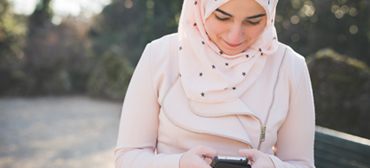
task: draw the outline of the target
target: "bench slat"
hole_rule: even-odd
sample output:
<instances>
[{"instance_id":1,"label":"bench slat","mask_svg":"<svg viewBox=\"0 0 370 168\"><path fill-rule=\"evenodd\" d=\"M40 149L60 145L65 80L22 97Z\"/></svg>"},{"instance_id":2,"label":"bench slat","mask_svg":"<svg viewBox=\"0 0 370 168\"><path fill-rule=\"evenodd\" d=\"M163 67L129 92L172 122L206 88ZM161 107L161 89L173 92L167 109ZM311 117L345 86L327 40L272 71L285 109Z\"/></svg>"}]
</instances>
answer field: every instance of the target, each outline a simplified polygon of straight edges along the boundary
<instances>
[{"instance_id":1,"label":"bench slat","mask_svg":"<svg viewBox=\"0 0 370 168\"><path fill-rule=\"evenodd\" d=\"M370 168L370 140L343 133L336 131L320 127L316 127L315 140L315 164L317 168L339 167L348 168Z\"/></svg>"}]
</instances>

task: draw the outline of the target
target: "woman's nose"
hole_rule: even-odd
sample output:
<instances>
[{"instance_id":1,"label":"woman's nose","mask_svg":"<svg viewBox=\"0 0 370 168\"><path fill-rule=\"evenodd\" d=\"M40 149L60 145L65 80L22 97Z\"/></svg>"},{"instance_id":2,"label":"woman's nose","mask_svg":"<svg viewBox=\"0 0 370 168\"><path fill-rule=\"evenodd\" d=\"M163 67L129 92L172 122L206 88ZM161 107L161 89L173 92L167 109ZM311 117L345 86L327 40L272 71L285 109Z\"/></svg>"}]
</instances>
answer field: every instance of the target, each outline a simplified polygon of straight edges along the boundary
<instances>
[{"instance_id":1,"label":"woman's nose","mask_svg":"<svg viewBox=\"0 0 370 168\"><path fill-rule=\"evenodd\" d=\"M232 25L228 33L229 42L233 44L237 44L241 42L243 37L243 31L242 26L238 24L233 24L235 25Z\"/></svg>"}]
</instances>

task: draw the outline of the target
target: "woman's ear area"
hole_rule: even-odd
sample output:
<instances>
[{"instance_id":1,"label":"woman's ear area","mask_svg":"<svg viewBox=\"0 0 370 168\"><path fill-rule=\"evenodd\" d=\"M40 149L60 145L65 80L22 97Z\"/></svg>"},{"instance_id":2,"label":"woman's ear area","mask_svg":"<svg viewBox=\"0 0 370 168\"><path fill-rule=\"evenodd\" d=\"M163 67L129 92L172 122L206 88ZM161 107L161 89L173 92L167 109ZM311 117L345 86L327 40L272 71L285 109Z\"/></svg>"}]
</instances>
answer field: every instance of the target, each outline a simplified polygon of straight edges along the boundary
<instances>
[{"instance_id":1,"label":"woman's ear area","mask_svg":"<svg viewBox=\"0 0 370 168\"><path fill-rule=\"evenodd\" d=\"M266 22L266 26L270 24L273 24L273 20L271 20L275 18L272 18L272 12L274 8L276 8L276 6L274 7L271 6L275 4L276 3L273 2L271 1L273 0L267 0L271 2L268 3L264 1L262 2L259 0L255 0L262 8L264 10ZM274 4L271 4L273 3L274 3Z\"/></svg>"},{"instance_id":2,"label":"woman's ear area","mask_svg":"<svg viewBox=\"0 0 370 168\"><path fill-rule=\"evenodd\" d=\"M208 36L209 36L208 32L210 31L212 24L212 22L211 24L212 20L215 16L213 15L215 15L213 11L205 20L204 23L204 28Z\"/></svg>"}]
</instances>

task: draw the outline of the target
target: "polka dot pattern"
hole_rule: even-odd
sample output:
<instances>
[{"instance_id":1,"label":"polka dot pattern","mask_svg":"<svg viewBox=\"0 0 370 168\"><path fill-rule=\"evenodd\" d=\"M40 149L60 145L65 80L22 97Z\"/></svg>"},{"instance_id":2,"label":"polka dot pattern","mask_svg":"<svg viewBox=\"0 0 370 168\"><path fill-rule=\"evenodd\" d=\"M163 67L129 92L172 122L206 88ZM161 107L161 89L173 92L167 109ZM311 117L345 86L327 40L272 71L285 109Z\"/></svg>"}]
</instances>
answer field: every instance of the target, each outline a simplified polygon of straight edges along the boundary
<instances>
[{"instance_id":1,"label":"polka dot pattern","mask_svg":"<svg viewBox=\"0 0 370 168\"><path fill-rule=\"evenodd\" d=\"M227 55L214 44L209 38L204 26L204 19L208 17L214 10L229 0L216 0L212 1L194 0L184 0L184 4L179 23L179 66L181 74L181 81L185 92L188 98L195 101L207 103L228 101L237 98L257 79L265 64L266 58L277 50L277 40L276 31L273 23L275 14L276 0L255 0L267 9L267 17L272 22L268 22L266 30L262 33L257 41L239 54L235 55Z\"/></svg>"}]
</instances>

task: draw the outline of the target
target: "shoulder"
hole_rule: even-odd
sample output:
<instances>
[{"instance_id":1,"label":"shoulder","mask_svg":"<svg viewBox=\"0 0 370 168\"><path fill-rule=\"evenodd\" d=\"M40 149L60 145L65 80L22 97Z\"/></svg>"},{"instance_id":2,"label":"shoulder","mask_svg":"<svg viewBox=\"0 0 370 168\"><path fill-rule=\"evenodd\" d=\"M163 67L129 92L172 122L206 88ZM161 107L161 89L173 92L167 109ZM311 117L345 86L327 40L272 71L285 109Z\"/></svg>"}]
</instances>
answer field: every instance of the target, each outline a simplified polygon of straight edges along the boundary
<instances>
[{"instance_id":1,"label":"shoulder","mask_svg":"<svg viewBox=\"0 0 370 168\"><path fill-rule=\"evenodd\" d=\"M175 33L171 34L165 35L159 38L152 41L151 44L155 45L168 44L171 42L177 41L175 42L177 42L178 37L178 33Z\"/></svg>"},{"instance_id":2,"label":"shoulder","mask_svg":"<svg viewBox=\"0 0 370 168\"><path fill-rule=\"evenodd\" d=\"M151 42L146 46L145 52L148 52L149 54L151 64L155 67L158 66L168 63L171 59L171 56L178 54L176 49L178 41L178 37L177 33L175 33L173 34L166 35Z\"/></svg>"},{"instance_id":3,"label":"shoulder","mask_svg":"<svg viewBox=\"0 0 370 168\"><path fill-rule=\"evenodd\" d=\"M282 59L280 75L285 79L287 80L291 88L291 89L295 90L299 88L299 86L302 82L300 81L305 80L309 81L309 74L306 62L304 57L298 53L296 52L290 47L284 44L280 43L279 44L279 52L278 52Z\"/></svg>"},{"instance_id":4,"label":"shoulder","mask_svg":"<svg viewBox=\"0 0 370 168\"><path fill-rule=\"evenodd\" d=\"M290 47L282 43L279 43L279 48L280 48L285 51L284 52L283 65L285 69L290 70L298 71L303 70L306 66L306 62L304 57L298 53L296 52Z\"/></svg>"},{"instance_id":5,"label":"shoulder","mask_svg":"<svg viewBox=\"0 0 370 168\"><path fill-rule=\"evenodd\" d=\"M154 54L164 54L171 53L171 51L174 51L174 47L176 47L178 42L178 35L179 34L176 33L172 34L166 35L162 37L152 41L152 42L148 44L151 46L151 52Z\"/></svg>"},{"instance_id":6,"label":"shoulder","mask_svg":"<svg viewBox=\"0 0 370 168\"><path fill-rule=\"evenodd\" d=\"M147 65L150 67L151 77L155 89L159 97L159 103L163 97L166 90L171 86L171 82L173 82L173 79L178 71L176 71L177 68L176 57L178 53L178 34L170 34L154 40L147 45L141 59L142 60L149 63L145 65Z\"/></svg>"},{"instance_id":7,"label":"shoulder","mask_svg":"<svg viewBox=\"0 0 370 168\"><path fill-rule=\"evenodd\" d=\"M299 78L307 69L307 65L304 57L298 53L296 52L290 47L282 43L279 43L279 47L280 53L284 53L282 59L282 68L283 72L292 78Z\"/></svg>"}]
</instances>

